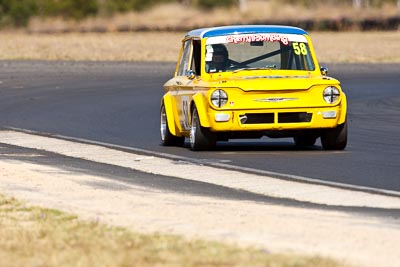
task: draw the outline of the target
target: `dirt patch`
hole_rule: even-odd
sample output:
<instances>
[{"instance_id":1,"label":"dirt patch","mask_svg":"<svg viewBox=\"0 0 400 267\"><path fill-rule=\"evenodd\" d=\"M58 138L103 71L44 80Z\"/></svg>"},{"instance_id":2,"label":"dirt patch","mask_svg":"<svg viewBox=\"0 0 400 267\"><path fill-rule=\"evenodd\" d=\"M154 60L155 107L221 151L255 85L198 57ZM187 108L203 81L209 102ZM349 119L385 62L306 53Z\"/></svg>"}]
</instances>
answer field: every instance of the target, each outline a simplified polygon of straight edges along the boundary
<instances>
[{"instance_id":1,"label":"dirt patch","mask_svg":"<svg viewBox=\"0 0 400 267\"><path fill-rule=\"evenodd\" d=\"M293 255L284 255L268 253L264 250L231 246L218 242L209 242L195 239L189 240L175 235L159 234L144 234L136 233L125 228L111 226L92 220L83 220L73 215L56 210L37 207L0 194L0 247L1 267L17 266L21 267L40 266L55 267L88 266L105 267L112 266L116 267L131 266L149 267L158 266L183 266L187 267L206 266L230 266L234 267L265 266L286 267L289 262L292 266L303 267L315 266L334 267L346 267L332 260L319 257L305 257Z\"/></svg>"},{"instance_id":2,"label":"dirt patch","mask_svg":"<svg viewBox=\"0 0 400 267\"><path fill-rule=\"evenodd\" d=\"M196 238L221 241L242 246L252 246L273 253L292 253L308 255L316 255L333 258L345 264L352 264L366 267L373 266L396 267L400 262L400 250L393 245L400 239L400 229L397 221L378 216L337 211L263 203L245 200L231 200L215 197L180 193L158 189L154 187L142 186L123 180L118 180L81 171L77 169L24 162L3 154L0 163L0 192L37 205L68 211L90 220L123 227L146 233L161 232L182 235L189 239ZM27 159L44 155L28 153L23 154L20 151L19 156ZM127 161L126 157L118 157L123 162ZM62 165L68 164L64 160Z\"/></svg>"},{"instance_id":3,"label":"dirt patch","mask_svg":"<svg viewBox=\"0 0 400 267\"><path fill-rule=\"evenodd\" d=\"M0 166L1 191L7 194L37 205L68 211L90 220L121 226L146 233L159 232L178 234L190 238L198 238L221 241L242 246L254 246L275 253L289 252L298 254L315 255L334 258L347 264L353 264L361 266L396 266L400 261L399 255L393 245L400 237L400 231L392 226L383 224L379 219L355 216L339 212L320 211L261 204L247 201L232 201L171 193L119 183L93 176L70 172L56 168L23 163L18 161L1 161Z\"/></svg>"}]
</instances>

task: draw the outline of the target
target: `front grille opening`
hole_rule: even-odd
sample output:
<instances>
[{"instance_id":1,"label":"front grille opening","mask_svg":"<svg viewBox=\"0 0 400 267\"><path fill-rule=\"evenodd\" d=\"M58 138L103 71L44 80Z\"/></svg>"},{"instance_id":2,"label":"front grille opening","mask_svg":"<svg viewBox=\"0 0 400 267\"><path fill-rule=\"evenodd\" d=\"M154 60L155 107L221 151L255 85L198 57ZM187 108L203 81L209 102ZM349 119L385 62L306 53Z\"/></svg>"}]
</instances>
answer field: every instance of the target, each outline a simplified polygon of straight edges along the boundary
<instances>
[{"instance_id":1,"label":"front grille opening","mask_svg":"<svg viewBox=\"0 0 400 267\"><path fill-rule=\"evenodd\" d=\"M290 112L286 113L279 113L278 116L278 123L293 123L306 122L310 122L312 118L312 113L302 112Z\"/></svg>"},{"instance_id":2,"label":"front grille opening","mask_svg":"<svg viewBox=\"0 0 400 267\"><path fill-rule=\"evenodd\" d=\"M239 116L242 124L259 124L274 123L274 113L256 113L254 114L246 114Z\"/></svg>"}]
</instances>

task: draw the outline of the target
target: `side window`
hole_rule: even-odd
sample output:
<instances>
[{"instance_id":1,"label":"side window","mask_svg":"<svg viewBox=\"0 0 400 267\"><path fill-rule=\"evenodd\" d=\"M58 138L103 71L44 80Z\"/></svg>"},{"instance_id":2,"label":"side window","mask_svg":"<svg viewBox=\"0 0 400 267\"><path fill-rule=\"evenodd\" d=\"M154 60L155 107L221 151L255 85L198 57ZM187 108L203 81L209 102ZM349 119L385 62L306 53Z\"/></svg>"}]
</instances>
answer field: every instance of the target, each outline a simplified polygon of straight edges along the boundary
<instances>
[{"instance_id":1,"label":"side window","mask_svg":"<svg viewBox=\"0 0 400 267\"><path fill-rule=\"evenodd\" d=\"M188 40L186 41L185 41L183 50L182 57L181 57L177 73L177 76L185 76L187 71L189 67L190 59L191 41L192 40Z\"/></svg>"},{"instance_id":2,"label":"side window","mask_svg":"<svg viewBox=\"0 0 400 267\"><path fill-rule=\"evenodd\" d=\"M201 44L200 40L193 40L193 55L191 69L192 70L194 71L196 75L201 75L200 71L201 69Z\"/></svg>"}]
</instances>

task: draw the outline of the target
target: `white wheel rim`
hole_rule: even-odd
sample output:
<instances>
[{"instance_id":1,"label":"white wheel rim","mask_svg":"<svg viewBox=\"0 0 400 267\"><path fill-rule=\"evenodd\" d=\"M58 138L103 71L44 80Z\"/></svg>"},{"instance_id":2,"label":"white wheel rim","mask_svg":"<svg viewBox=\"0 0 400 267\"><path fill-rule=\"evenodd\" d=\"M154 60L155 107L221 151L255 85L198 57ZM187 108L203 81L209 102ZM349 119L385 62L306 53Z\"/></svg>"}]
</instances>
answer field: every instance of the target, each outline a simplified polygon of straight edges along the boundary
<instances>
[{"instance_id":1,"label":"white wheel rim","mask_svg":"<svg viewBox=\"0 0 400 267\"><path fill-rule=\"evenodd\" d=\"M197 129L196 124L197 117L197 113L195 111L193 114L190 133L190 143L192 147L194 146L195 142L195 137Z\"/></svg>"},{"instance_id":2,"label":"white wheel rim","mask_svg":"<svg viewBox=\"0 0 400 267\"><path fill-rule=\"evenodd\" d=\"M165 110L165 107L162 107L161 116L160 122L161 121L160 125L160 129L161 137L162 141L165 141L166 134L167 128L167 122Z\"/></svg>"}]
</instances>

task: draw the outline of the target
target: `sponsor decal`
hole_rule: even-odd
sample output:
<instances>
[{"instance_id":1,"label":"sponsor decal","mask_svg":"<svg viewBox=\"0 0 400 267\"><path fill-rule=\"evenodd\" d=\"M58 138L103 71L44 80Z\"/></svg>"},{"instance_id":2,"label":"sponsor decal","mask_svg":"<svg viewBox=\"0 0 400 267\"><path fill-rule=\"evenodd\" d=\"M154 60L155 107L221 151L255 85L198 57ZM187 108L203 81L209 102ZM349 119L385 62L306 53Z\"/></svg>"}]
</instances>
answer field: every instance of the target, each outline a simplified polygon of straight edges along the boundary
<instances>
[{"instance_id":1,"label":"sponsor decal","mask_svg":"<svg viewBox=\"0 0 400 267\"><path fill-rule=\"evenodd\" d=\"M227 36L225 40L229 43L235 43L235 44L243 42L248 42L246 43L254 42L258 42L262 41L262 42L266 41L271 42L280 42L285 45L289 45L289 37L281 34L251 34L249 35L235 35Z\"/></svg>"},{"instance_id":2,"label":"sponsor decal","mask_svg":"<svg viewBox=\"0 0 400 267\"><path fill-rule=\"evenodd\" d=\"M186 130L190 129L189 120L190 120L189 113L190 115L189 108L189 102L190 100L188 96L182 96L181 100L182 110L180 114L180 121L182 128Z\"/></svg>"}]
</instances>

